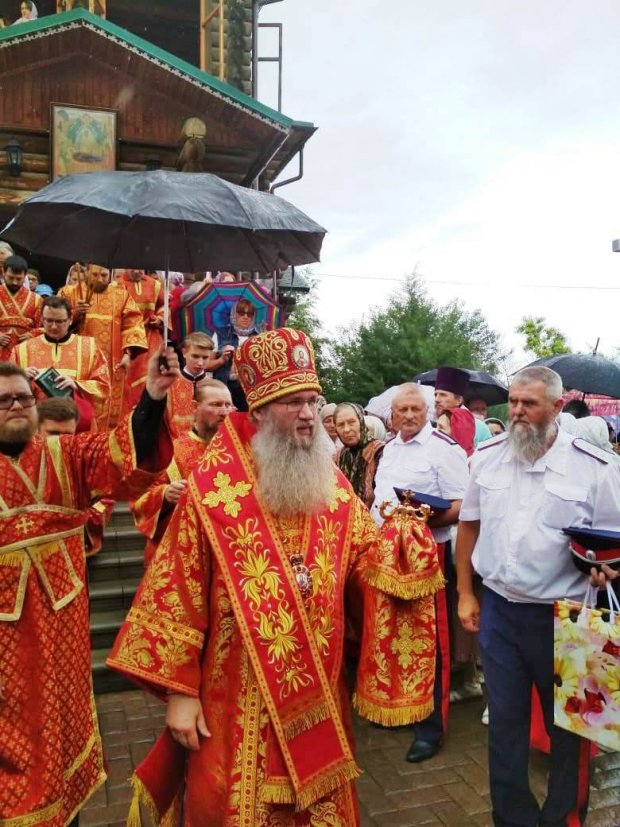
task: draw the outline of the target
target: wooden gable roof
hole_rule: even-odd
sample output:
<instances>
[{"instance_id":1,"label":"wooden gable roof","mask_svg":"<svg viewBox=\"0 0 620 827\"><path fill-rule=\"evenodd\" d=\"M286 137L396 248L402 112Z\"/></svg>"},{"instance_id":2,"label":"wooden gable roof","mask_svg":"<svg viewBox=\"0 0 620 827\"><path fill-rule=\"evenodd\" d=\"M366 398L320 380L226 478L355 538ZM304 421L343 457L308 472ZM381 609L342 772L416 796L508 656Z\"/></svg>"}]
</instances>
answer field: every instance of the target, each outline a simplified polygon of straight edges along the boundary
<instances>
[{"instance_id":1,"label":"wooden gable roof","mask_svg":"<svg viewBox=\"0 0 620 827\"><path fill-rule=\"evenodd\" d=\"M185 119L196 116L206 122L206 169L238 184L249 185L259 176L262 188L268 186L315 131L313 124L296 121L266 106L233 87L110 22L81 9L38 19L31 23L0 29L0 150L11 137L17 137L25 151L24 182L11 182L20 195L38 189L47 182L49 162L50 104L54 102L118 110L119 169L142 169L148 156L156 153L165 167L174 167L182 143L181 130ZM7 187L6 174L0 171L0 188Z\"/></svg>"}]
</instances>

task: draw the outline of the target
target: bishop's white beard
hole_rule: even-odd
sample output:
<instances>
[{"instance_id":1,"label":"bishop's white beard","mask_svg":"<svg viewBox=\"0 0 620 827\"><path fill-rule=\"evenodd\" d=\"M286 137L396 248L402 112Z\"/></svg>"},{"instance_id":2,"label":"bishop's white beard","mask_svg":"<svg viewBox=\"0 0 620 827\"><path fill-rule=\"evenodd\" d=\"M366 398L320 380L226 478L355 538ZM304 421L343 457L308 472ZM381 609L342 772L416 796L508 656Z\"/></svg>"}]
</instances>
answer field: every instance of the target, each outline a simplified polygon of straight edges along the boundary
<instances>
[{"instance_id":1,"label":"bishop's white beard","mask_svg":"<svg viewBox=\"0 0 620 827\"><path fill-rule=\"evenodd\" d=\"M267 410L258 431L252 439L252 447L257 473L257 484L262 500L269 511L282 516L290 516L302 513L313 513L325 507L333 499L334 485L334 466L330 450L329 440L322 427L316 425L311 443L306 446L299 444L295 432L280 428Z\"/></svg>"},{"instance_id":2,"label":"bishop's white beard","mask_svg":"<svg viewBox=\"0 0 620 827\"><path fill-rule=\"evenodd\" d=\"M557 433L557 425L554 419L547 423L539 425L525 424L518 424L514 421L508 422L508 429L509 439L515 455L524 462L532 464L545 454Z\"/></svg>"}]
</instances>

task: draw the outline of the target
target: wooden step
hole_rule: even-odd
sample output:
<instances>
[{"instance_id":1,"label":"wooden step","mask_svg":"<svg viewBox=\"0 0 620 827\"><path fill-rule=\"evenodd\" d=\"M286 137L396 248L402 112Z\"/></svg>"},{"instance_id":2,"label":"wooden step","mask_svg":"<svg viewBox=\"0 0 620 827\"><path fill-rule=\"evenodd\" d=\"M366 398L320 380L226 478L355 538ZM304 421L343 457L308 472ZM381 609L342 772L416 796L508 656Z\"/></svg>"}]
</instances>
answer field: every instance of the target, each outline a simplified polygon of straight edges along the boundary
<instances>
[{"instance_id":1,"label":"wooden step","mask_svg":"<svg viewBox=\"0 0 620 827\"><path fill-rule=\"evenodd\" d=\"M115 503L110 520L108 524L108 528L113 529L121 527L130 527L135 528L134 520L128 502L119 501Z\"/></svg>"},{"instance_id":2,"label":"wooden step","mask_svg":"<svg viewBox=\"0 0 620 827\"><path fill-rule=\"evenodd\" d=\"M91 650L104 649L111 649L120 628L126 617L127 612L124 608L107 611L99 611L91 612L90 625Z\"/></svg>"},{"instance_id":3,"label":"wooden step","mask_svg":"<svg viewBox=\"0 0 620 827\"><path fill-rule=\"evenodd\" d=\"M141 578L125 578L113 581L99 581L91 582L89 586L90 607L92 612L119 610L128 611L131 605L134 596L141 582Z\"/></svg>"},{"instance_id":4,"label":"wooden step","mask_svg":"<svg viewBox=\"0 0 620 827\"><path fill-rule=\"evenodd\" d=\"M120 552L112 549L104 550L90 559L88 564L89 578L91 583L106 581L111 582L121 582L131 578L141 578L144 573L144 550L140 549Z\"/></svg>"}]
</instances>

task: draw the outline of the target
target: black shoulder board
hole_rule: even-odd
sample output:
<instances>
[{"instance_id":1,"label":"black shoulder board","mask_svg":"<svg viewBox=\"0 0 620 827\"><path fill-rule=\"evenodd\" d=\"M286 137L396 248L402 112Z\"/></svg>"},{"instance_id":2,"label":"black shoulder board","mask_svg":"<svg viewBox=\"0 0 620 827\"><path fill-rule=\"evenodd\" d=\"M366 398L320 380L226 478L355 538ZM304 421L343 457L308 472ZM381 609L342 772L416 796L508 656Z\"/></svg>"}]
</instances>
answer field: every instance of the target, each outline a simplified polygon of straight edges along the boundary
<instances>
[{"instance_id":1,"label":"black shoulder board","mask_svg":"<svg viewBox=\"0 0 620 827\"><path fill-rule=\"evenodd\" d=\"M609 464L611 461L611 455L603 449L581 438L575 438L572 443L573 447L579 451L592 457L604 464Z\"/></svg>"},{"instance_id":2,"label":"black shoulder board","mask_svg":"<svg viewBox=\"0 0 620 827\"><path fill-rule=\"evenodd\" d=\"M494 447L501 444L508 438L508 434L506 431L495 436L490 439L486 440L478 446L476 450L477 452L485 450L488 448Z\"/></svg>"}]
</instances>

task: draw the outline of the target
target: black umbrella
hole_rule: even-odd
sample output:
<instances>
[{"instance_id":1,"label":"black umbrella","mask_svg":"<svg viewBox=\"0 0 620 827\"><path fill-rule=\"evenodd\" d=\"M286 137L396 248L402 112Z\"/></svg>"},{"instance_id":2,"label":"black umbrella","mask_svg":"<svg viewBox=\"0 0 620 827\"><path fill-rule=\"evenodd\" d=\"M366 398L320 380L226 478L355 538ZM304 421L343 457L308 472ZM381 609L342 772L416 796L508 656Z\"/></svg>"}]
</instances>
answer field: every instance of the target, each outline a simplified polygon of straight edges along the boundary
<instances>
[{"instance_id":1,"label":"black umbrella","mask_svg":"<svg viewBox=\"0 0 620 827\"><path fill-rule=\"evenodd\" d=\"M620 399L620 365L598 354L583 354L575 353L550 356L539 359L526 366L528 367L543 366L552 369L559 374L566 389L573 389L588 393L600 394Z\"/></svg>"},{"instance_id":2,"label":"black umbrella","mask_svg":"<svg viewBox=\"0 0 620 827\"><path fill-rule=\"evenodd\" d=\"M465 399L478 398L483 399L489 406L500 404L507 402L508 396L508 388L487 372L461 368L470 375L469 389ZM437 369L435 369L418 374L414 377L413 381L421 384L434 386L436 379Z\"/></svg>"},{"instance_id":3,"label":"black umbrella","mask_svg":"<svg viewBox=\"0 0 620 827\"><path fill-rule=\"evenodd\" d=\"M0 235L2 239L39 254L75 261L84 261L112 268L169 269L187 272L210 270L240 270L265 272L318 261L325 230L288 202L276 196L237 186L211 174L160 171L146 172L106 172L70 175L57 180L26 201Z\"/></svg>"}]
</instances>

